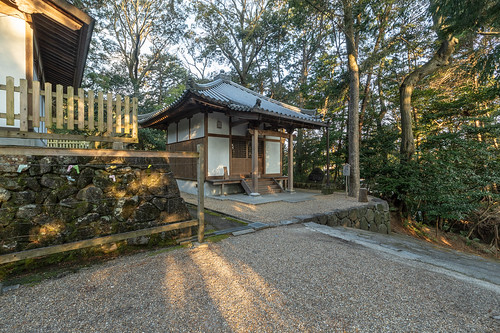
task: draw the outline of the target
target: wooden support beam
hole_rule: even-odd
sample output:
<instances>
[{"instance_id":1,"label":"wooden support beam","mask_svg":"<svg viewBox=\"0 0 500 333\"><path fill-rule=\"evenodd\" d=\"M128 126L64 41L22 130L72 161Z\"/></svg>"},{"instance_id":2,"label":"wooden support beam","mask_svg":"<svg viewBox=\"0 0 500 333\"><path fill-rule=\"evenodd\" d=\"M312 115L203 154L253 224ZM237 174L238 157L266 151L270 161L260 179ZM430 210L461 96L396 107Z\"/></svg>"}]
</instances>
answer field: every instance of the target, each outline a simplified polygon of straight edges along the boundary
<instances>
[{"instance_id":1,"label":"wooden support beam","mask_svg":"<svg viewBox=\"0 0 500 333\"><path fill-rule=\"evenodd\" d=\"M8 138L31 139L43 139L66 140L91 141L94 142L113 142L134 143L138 143L138 138L117 137L105 136L80 135L72 134L63 134L47 133L27 132L8 130L0 130L0 137Z\"/></svg>"},{"instance_id":2,"label":"wooden support beam","mask_svg":"<svg viewBox=\"0 0 500 333\"><path fill-rule=\"evenodd\" d=\"M201 243L203 242L205 225L204 218L204 187L205 177L204 144L198 144L197 147L198 158L197 169L198 196L198 204L197 208L198 222L198 242Z\"/></svg>"},{"instance_id":3,"label":"wooden support beam","mask_svg":"<svg viewBox=\"0 0 500 333\"><path fill-rule=\"evenodd\" d=\"M131 157L138 158L136 157L159 158L170 158L174 157L179 158L196 158L200 155L196 152L175 152L153 151L120 150L102 149L97 150L81 149L48 148L43 147L5 146L0 146L0 150L3 155L32 156L82 156L105 157Z\"/></svg>"},{"instance_id":4,"label":"wooden support beam","mask_svg":"<svg viewBox=\"0 0 500 333\"><path fill-rule=\"evenodd\" d=\"M134 231L117 234L85 240L64 244L57 245L8 254L2 255L0 257L0 265L21 260L49 255L64 252L106 244L133 238L151 235L163 232L181 229L196 226L199 222L195 220L190 220L188 221L175 223Z\"/></svg>"},{"instance_id":5,"label":"wooden support beam","mask_svg":"<svg viewBox=\"0 0 500 333\"><path fill-rule=\"evenodd\" d=\"M20 79L20 131L24 132L28 131L28 84L27 80L23 79Z\"/></svg>"},{"instance_id":6,"label":"wooden support beam","mask_svg":"<svg viewBox=\"0 0 500 333\"><path fill-rule=\"evenodd\" d=\"M45 104L44 102L45 110L45 115L44 119L46 128L49 129L51 128L53 123L52 118L52 84L47 82L46 81L44 85L45 87L44 93L45 99Z\"/></svg>"},{"instance_id":7,"label":"wooden support beam","mask_svg":"<svg viewBox=\"0 0 500 333\"><path fill-rule=\"evenodd\" d=\"M33 127L36 128L42 127L40 125L40 82L38 81L33 81L32 88L32 119Z\"/></svg>"},{"instance_id":8,"label":"wooden support beam","mask_svg":"<svg viewBox=\"0 0 500 333\"><path fill-rule=\"evenodd\" d=\"M258 130L258 135L263 136L272 136L284 138L288 138L289 136L289 134L282 132L267 130ZM254 132L254 129L248 129L248 131L252 136Z\"/></svg>"},{"instance_id":9,"label":"wooden support beam","mask_svg":"<svg viewBox=\"0 0 500 333\"><path fill-rule=\"evenodd\" d=\"M293 186L293 166L294 162L293 145L293 133L289 133L288 142L288 189L289 193L294 191Z\"/></svg>"},{"instance_id":10,"label":"wooden support beam","mask_svg":"<svg viewBox=\"0 0 500 333\"><path fill-rule=\"evenodd\" d=\"M252 179L253 193L258 193L258 140L259 130L255 129L254 131L253 129L252 142Z\"/></svg>"},{"instance_id":11,"label":"wooden support beam","mask_svg":"<svg viewBox=\"0 0 500 333\"><path fill-rule=\"evenodd\" d=\"M14 125L15 124L15 120L14 113L15 115L14 106L14 78L7 75L6 80L6 116L7 116L6 120L6 124L10 126Z\"/></svg>"}]
</instances>

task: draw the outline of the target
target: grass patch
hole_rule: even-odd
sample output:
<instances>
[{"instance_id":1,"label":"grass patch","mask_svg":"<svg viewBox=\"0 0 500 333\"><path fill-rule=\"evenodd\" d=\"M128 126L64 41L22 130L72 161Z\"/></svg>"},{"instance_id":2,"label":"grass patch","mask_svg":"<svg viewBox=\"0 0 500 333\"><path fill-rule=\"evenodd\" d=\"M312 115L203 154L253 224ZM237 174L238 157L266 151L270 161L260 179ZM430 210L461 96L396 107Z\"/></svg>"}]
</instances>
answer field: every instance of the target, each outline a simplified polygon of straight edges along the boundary
<instances>
[{"instance_id":1,"label":"grass patch","mask_svg":"<svg viewBox=\"0 0 500 333\"><path fill-rule=\"evenodd\" d=\"M221 241L231 236L227 235L229 234L224 234L222 235L216 235L205 238L207 239L205 240L212 243L216 243Z\"/></svg>"}]
</instances>

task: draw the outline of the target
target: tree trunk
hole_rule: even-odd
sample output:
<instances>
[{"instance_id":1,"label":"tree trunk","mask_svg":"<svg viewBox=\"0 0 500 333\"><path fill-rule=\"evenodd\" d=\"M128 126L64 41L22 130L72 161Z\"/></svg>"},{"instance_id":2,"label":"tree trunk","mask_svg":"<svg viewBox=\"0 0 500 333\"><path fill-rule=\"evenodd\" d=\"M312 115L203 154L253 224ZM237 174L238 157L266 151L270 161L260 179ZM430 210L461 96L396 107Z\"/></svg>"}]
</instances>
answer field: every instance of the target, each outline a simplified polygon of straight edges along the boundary
<instances>
[{"instance_id":1,"label":"tree trunk","mask_svg":"<svg viewBox=\"0 0 500 333\"><path fill-rule=\"evenodd\" d=\"M348 127L348 159L350 166L350 187L348 193L349 197L357 197L359 191L360 183L359 154L359 70L357 62L357 44L355 40L354 20L352 4L352 0L343 0L344 10L344 31L346 42L348 59L349 79Z\"/></svg>"},{"instance_id":2,"label":"tree trunk","mask_svg":"<svg viewBox=\"0 0 500 333\"><path fill-rule=\"evenodd\" d=\"M414 140L411 116L412 107L411 102L412 93L415 86L421 79L435 72L441 67L448 65L451 54L453 53L458 42L459 41L454 37L442 42L441 46L434 56L426 63L409 74L405 79L400 87L400 100L401 122L401 130L402 132L400 152L402 161L410 161L415 151L415 144Z\"/></svg>"}]
</instances>

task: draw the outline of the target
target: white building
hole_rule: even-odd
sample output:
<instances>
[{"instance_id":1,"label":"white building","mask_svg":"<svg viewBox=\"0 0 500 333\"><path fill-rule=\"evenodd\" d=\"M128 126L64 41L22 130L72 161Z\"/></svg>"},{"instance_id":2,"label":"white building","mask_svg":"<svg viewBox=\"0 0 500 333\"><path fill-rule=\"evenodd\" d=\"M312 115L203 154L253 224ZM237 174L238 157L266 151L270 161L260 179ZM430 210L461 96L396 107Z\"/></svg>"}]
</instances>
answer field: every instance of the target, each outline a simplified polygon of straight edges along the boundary
<instances>
[{"instance_id":1,"label":"white building","mask_svg":"<svg viewBox=\"0 0 500 333\"><path fill-rule=\"evenodd\" d=\"M285 190L281 181L288 181L288 190L293 190L293 170L289 167L288 176L283 177L283 142L288 139L289 166L293 166L293 131L298 128L319 128L327 126L315 117L315 110L302 109L268 98L235 83L223 75L219 75L212 83L198 84L190 81L186 90L174 103L159 111L139 116L139 126L167 130L167 151L196 151L197 145L201 143L205 145L206 178L205 194L210 195L240 192L244 189L248 193L265 193ZM196 193L196 162L179 158L170 158L169 162L181 190L192 193Z\"/></svg>"}]
</instances>

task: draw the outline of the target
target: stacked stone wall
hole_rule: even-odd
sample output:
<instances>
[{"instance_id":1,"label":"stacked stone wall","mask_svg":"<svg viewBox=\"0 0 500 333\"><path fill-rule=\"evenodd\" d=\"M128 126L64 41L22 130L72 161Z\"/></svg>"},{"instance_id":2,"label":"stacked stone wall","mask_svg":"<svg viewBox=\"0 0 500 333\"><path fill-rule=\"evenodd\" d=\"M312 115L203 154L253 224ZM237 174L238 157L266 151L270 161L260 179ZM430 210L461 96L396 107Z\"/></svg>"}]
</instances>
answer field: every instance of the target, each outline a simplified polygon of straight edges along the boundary
<instances>
[{"instance_id":1,"label":"stacked stone wall","mask_svg":"<svg viewBox=\"0 0 500 333\"><path fill-rule=\"evenodd\" d=\"M366 205L358 206L347 209L339 210L333 210L329 212L320 214L300 216L296 217L300 222L313 222L330 226L340 226L349 227L381 233L385 234L389 234L391 230L389 207L386 201L376 198L372 198Z\"/></svg>"},{"instance_id":2,"label":"stacked stone wall","mask_svg":"<svg viewBox=\"0 0 500 333\"><path fill-rule=\"evenodd\" d=\"M180 194L176 181L165 159L159 158L72 157L64 156L58 157L0 156L0 254L59 244L162 225L192 219ZM171 232L162 237L189 236L193 231L189 229Z\"/></svg>"}]
</instances>

